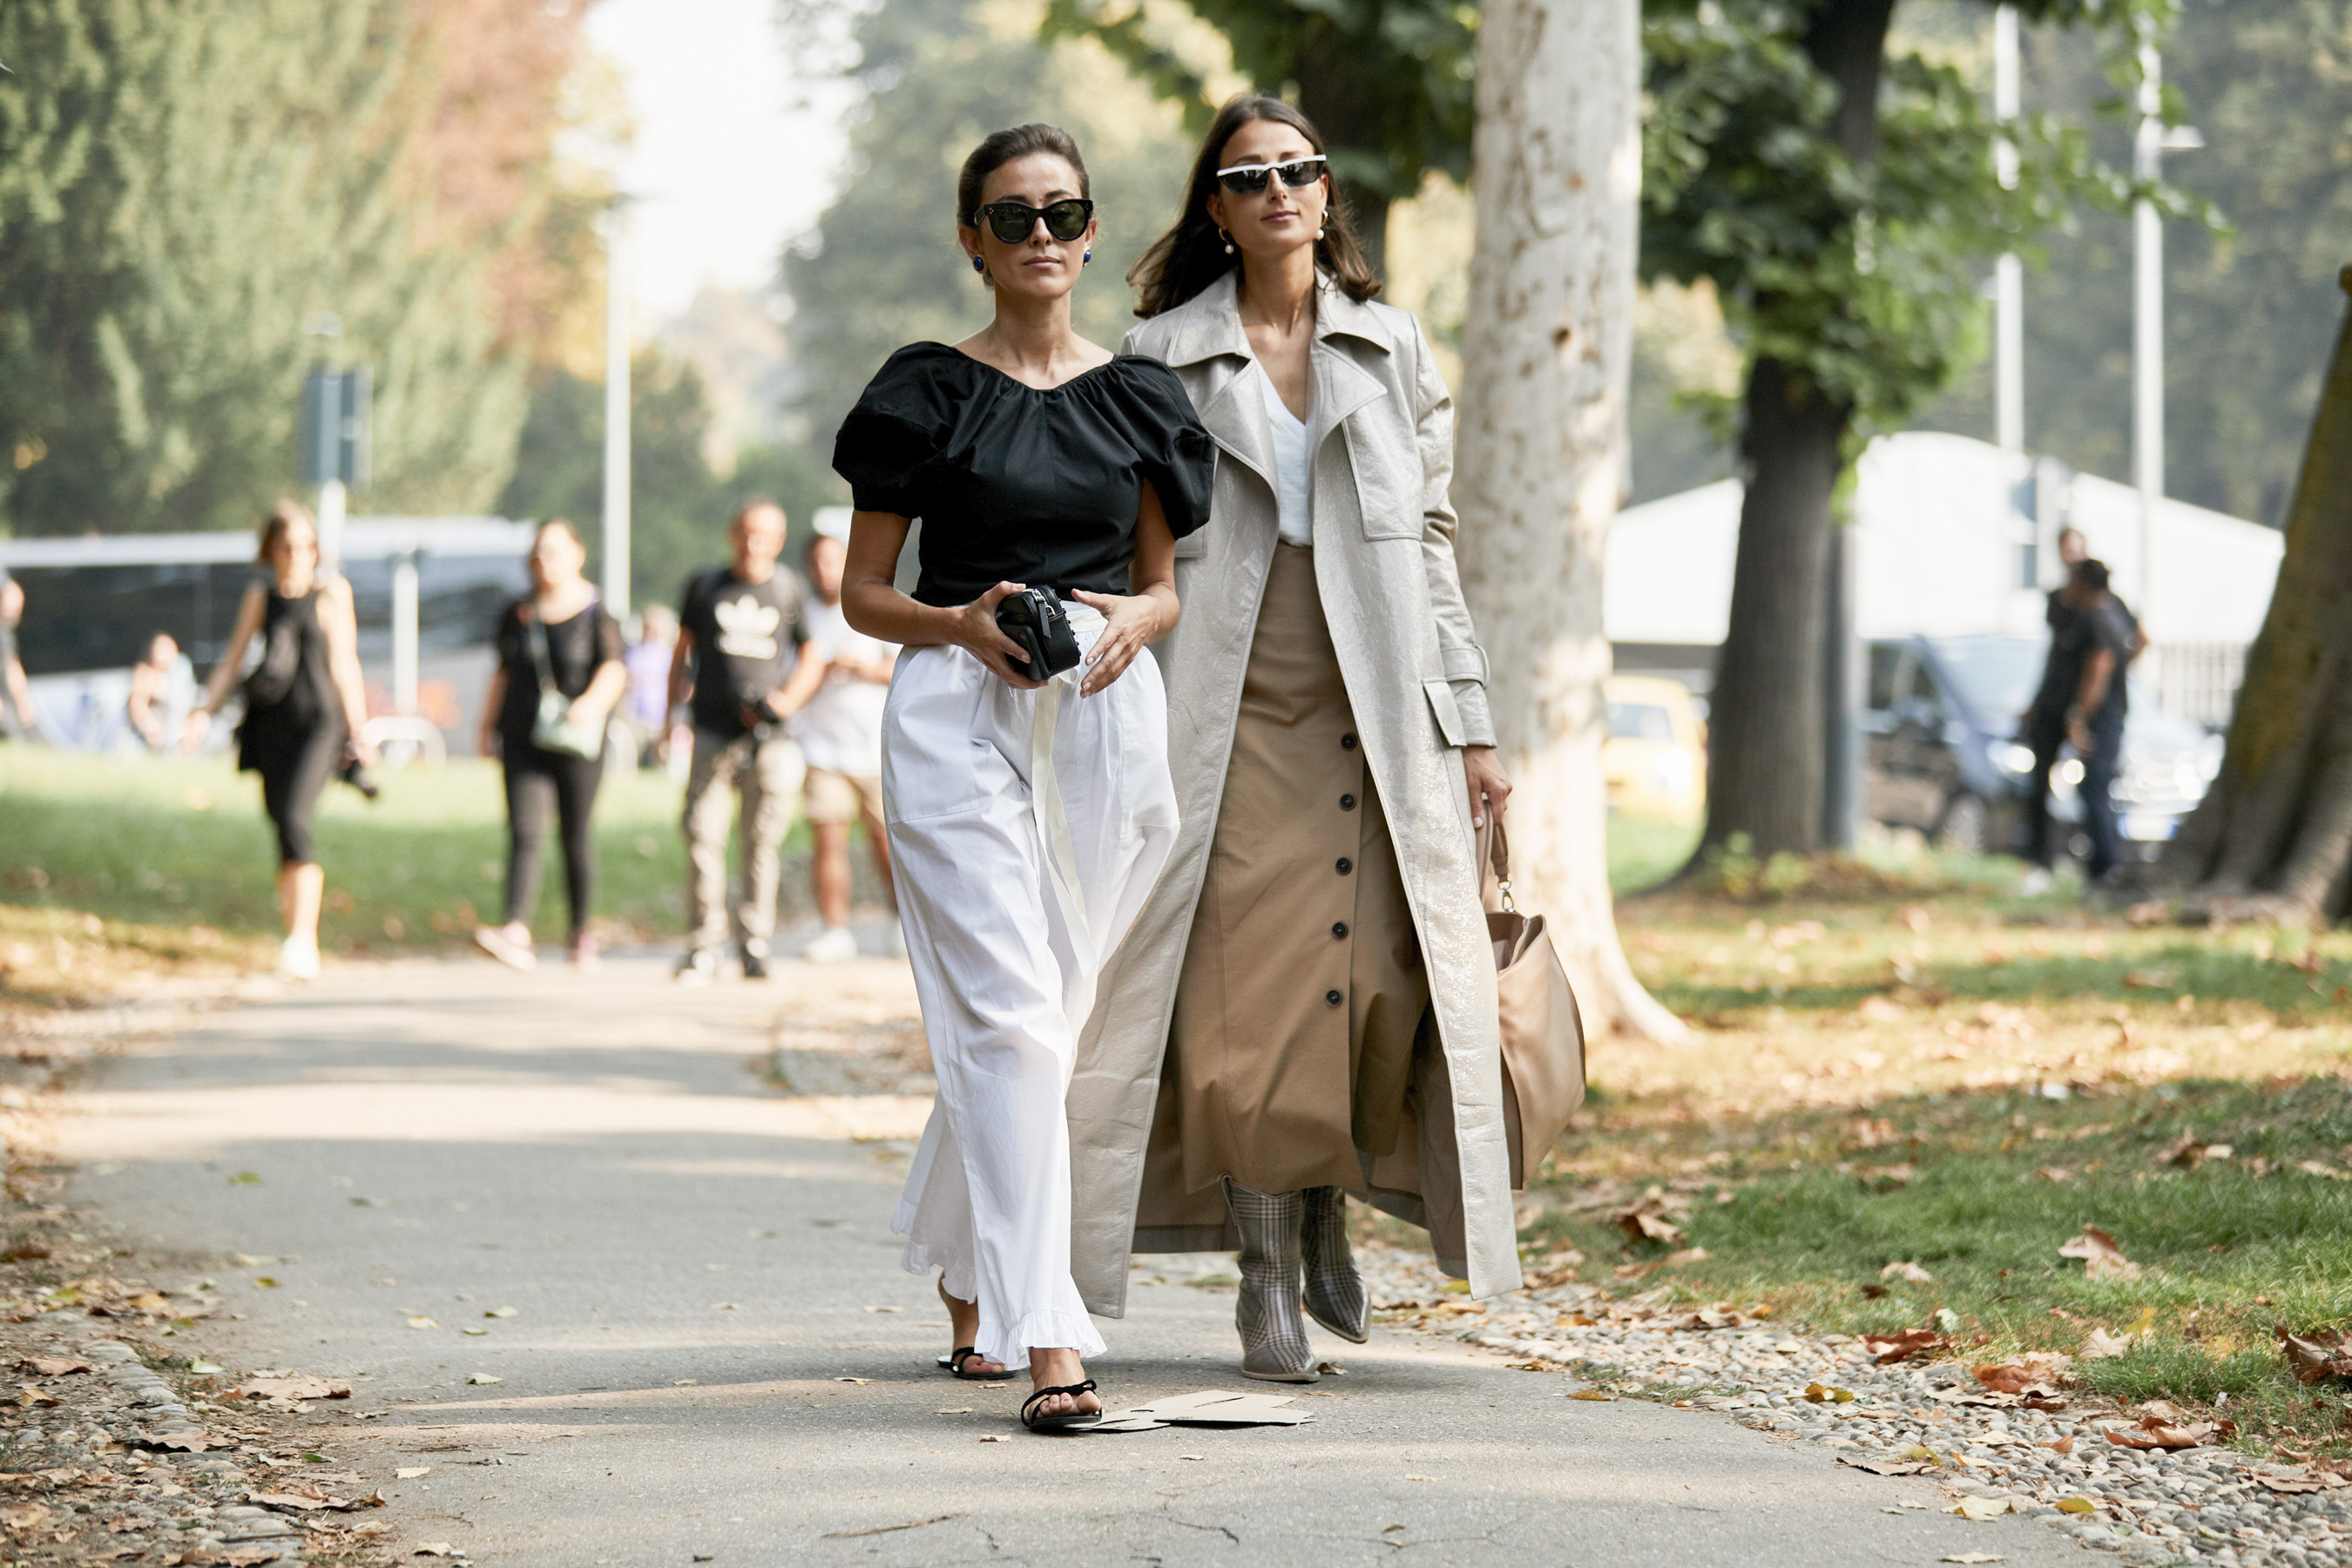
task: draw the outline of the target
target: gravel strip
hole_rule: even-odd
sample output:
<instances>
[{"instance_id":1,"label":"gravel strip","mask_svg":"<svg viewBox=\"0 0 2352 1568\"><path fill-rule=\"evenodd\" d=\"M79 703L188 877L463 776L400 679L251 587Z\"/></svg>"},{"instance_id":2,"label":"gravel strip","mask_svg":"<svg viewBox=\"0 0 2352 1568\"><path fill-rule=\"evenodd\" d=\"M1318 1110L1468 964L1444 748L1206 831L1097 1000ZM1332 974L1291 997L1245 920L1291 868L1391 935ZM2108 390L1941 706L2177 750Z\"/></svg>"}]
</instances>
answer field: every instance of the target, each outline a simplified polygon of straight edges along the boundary
<instances>
[{"instance_id":1,"label":"gravel strip","mask_svg":"<svg viewBox=\"0 0 2352 1568\"><path fill-rule=\"evenodd\" d=\"M1391 1325L1446 1335L1503 1353L1529 1369L1570 1371L1601 1394L1619 1393L1729 1415L1746 1426L1819 1447L1826 1463L1922 1467L1905 1479L1937 1484L1951 1512L1969 1499L1970 1514L2003 1510L2042 1519L2089 1546L2151 1563L2183 1562L2268 1568L2352 1566L2352 1489L2335 1478L2217 1447L2135 1451L2107 1442L2105 1428L2134 1429L2135 1416L2072 1393L2059 1410L2033 1410L2013 1396L1990 1394L1958 1363L1880 1365L1850 1336L1801 1333L1731 1310L1666 1306L1664 1289L1618 1300L1599 1287L1563 1281L1473 1303L1426 1260L1390 1247L1358 1248L1376 1314Z\"/></svg>"}]
</instances>

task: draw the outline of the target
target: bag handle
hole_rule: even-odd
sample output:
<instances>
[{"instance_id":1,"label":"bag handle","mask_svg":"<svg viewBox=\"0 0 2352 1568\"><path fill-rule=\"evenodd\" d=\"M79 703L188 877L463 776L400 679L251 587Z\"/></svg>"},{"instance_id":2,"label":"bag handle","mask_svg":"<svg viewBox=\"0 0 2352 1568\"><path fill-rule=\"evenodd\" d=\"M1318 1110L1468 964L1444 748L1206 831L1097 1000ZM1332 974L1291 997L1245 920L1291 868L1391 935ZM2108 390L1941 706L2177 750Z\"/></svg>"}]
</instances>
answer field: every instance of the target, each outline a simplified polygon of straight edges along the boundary
<instances>
[{"instance_id":1,"label":"bag handle","mask_svg":"<svg viewBox=\"0 0 2352 1568\"><path fill-rule=\"evenodd\" d=\"M1486 823L1476 831L1477 856L1481 868L1482 903L1485 890L1490 884L1497 891L1503 913L1517 912L1509 871L1507 840L1500 814L1494 811L1490 802Z\"/></svg>"}]
</instances>

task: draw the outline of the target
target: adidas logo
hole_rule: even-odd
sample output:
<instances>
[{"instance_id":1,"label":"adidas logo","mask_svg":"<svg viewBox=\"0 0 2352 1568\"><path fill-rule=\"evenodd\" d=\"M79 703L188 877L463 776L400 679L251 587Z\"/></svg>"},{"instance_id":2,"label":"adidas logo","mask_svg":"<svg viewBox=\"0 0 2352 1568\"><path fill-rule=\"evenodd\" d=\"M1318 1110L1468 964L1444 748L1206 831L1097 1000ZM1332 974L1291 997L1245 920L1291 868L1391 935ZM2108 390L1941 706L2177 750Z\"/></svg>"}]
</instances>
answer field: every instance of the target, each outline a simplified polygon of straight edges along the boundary
<instances>
[{"instance_id":1,"label":"adidas logo","mask_svg":"<svg viewBox=\"0 0 2352 1568\"><path fill-rule=\"evenodd\" d=\"M774 606L763 605L749 594L734 601L719 601L713 608L719 628L718 651L727 657L765 660L776 658L778 647L776 633L781 622L781 612Z\"/></svg>"}]
</instances>

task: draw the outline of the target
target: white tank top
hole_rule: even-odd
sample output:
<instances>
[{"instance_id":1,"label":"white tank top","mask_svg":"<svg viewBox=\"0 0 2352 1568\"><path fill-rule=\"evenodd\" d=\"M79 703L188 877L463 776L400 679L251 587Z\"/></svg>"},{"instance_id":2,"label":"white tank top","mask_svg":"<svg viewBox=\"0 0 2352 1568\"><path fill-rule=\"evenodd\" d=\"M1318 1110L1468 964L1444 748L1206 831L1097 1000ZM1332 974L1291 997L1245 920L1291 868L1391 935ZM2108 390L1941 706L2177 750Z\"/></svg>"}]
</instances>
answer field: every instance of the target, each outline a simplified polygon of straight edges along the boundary
<instances>
[{"instance_id":1,"label":"white tank top","mask_svg":"<svg viewBox=\"0 0 2352 1568\"><path fill-rule=\"evenodd\" d=\"M1308 431L1307 424L1290 412L1262 363L1254 361L1267 416L1275 463L1278 535L1283 542L1305 547L1312 544L1309 502Z\"/></svg>"}]
</instances>

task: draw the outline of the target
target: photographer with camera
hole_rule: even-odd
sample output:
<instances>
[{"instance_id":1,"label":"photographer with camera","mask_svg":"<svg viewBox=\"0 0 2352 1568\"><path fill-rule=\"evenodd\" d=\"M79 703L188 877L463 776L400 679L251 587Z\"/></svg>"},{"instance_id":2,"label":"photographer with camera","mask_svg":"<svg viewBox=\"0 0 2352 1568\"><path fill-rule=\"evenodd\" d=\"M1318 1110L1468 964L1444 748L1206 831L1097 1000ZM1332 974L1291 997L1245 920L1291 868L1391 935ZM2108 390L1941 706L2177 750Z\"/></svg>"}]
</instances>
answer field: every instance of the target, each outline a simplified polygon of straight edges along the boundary
<instances>
[{"instance_id":1,"label":"photographer with camera","mask_svg":"<svg viewBox=\"0 0 2352 1568\"><path fill-rule=\"evenodd\" d=\"M708 984L717 973L717 951L727 934L726 855L730 794L740 795L741 879L733 922L745 978L765 979L780 878L779 856L804 773L803 758L783 725L815 693L826 672L824 659L810 656L804 590L796 576L775 564L787 537L784 512L772 501L752 500L741 506L730 527L730 563L698 574L686 584L670 676L672 715L692 724L692 755L683 816L689 864L687 893L688 946L675 973L683 984Z\"/></svg>"},{"instance_id":2,"label":"photographer with camera","mask_svg":"<svg viewBox=\"0 0 2352 1568\"><path fill-rule=\"evenodd\" d=\"M288 928L278 971L287 979L310 980L319 973L318 926L324 880L311 837L311 814L330 775L339 773L364 793L373 788L362 769L375 763L374 748L363 734L366 715L352 591L346 578L321 569L318 534L309 511L292 501L279 501L259 529L257 581L247 587L226 649L211 674L204 700L188 717L184 745L194 752L234 687L241 689L246 713L237 730L239 769L261 775L265 809L276 830L280 855L278 900ZM243 674L247 651L259 636L262 654L250 674Z\"/></svg>"}]
</instances>

